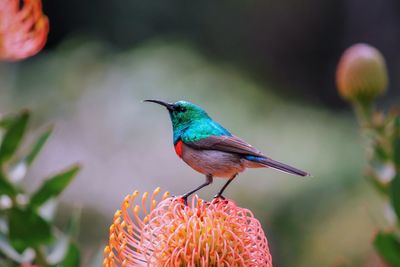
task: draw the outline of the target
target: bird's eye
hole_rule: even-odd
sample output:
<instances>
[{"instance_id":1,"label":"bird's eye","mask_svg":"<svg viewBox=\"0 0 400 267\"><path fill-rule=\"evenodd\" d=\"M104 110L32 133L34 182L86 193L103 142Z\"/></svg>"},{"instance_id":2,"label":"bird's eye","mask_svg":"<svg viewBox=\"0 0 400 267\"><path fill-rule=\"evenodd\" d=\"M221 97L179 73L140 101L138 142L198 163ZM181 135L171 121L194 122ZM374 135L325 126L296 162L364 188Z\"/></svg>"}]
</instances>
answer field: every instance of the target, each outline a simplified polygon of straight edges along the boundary
<instances>
[{"instance_id":1,"label":"bird's eye","mask_svg":"<svg viewBox=\"0 0 400 267\"><path fill-rule=\"evenodd\" d=\"M177 106L175 109L175 111L180 112L185 112L186 110L186 108L181 106Z\"/></svg>"}]
</instances>

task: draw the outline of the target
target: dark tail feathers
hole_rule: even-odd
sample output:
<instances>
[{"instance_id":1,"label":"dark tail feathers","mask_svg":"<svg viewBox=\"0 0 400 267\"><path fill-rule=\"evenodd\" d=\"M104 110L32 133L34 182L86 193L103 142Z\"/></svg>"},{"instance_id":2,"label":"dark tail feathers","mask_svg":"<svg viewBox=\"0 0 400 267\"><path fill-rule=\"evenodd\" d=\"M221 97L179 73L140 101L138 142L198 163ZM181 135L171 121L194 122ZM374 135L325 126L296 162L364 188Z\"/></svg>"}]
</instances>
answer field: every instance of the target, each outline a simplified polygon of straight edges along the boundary
<instances>
[{"instance_id":1,"label":"dark tail feathers","mask_svg":"<svg viewBox=\"0 0 400 267\"><path fill-rule=\"evenodd\" d=\"M301 176L310 176L310 174L306 172L290 166L280 162L264 157L258 157L250 156L249 160L253 161L258 162L266 166L289 174Z\"/></svg>"}]
</instances>

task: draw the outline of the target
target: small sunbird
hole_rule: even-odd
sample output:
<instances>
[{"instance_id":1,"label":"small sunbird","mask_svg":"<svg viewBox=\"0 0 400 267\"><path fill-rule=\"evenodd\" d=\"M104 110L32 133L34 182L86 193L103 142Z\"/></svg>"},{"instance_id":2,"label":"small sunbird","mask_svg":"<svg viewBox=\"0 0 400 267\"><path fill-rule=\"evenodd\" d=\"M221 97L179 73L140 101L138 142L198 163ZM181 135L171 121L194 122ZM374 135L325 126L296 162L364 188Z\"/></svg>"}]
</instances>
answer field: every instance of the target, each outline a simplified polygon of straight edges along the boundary
<instances>
[{"instance_id":1,"label":"small sunbird","mask_svg":"<svg viewBox=\"0 0 400 267\"><path fill-rule=\"evenodd\" d=\"M146 102L152 102L163 106L168 110L172 124L173 130L173 142L176 153L182 160L195 170L207 176L205 182L193 190L186 193L182 196L186 204L189 196L213 182L213 177L227 178L228 180L215 197L224 198L222 194L227 187L239 173L244 171L247 168L272 168L290 174L300 176L309 176L310 174L306 172L274 160L264 155L256 148L239 138L233 135L221 125L215 121L200 107L187 101L178 101L174 103L169 103L158 100L143 100Z\"/></svg>"}]
</instances>

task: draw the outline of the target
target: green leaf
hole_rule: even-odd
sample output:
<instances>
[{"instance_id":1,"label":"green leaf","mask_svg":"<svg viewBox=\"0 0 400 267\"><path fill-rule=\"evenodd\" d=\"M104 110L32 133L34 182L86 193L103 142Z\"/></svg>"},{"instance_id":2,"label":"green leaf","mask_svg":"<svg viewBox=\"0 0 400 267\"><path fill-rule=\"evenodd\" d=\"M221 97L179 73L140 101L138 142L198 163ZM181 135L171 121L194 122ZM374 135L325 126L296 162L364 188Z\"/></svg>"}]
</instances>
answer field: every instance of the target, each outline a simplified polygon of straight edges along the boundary
<instances>
[{"instance_id":1,"label":"green leaf","mask_svg":"<svg viewBox=\"0 0 400 267\"><path fill-rule=\"evenodd\" d=\"M379 232L376 236L373 243L375 248L383 259L393 267L400 267L400 243L392 233L389 233Z\"/></svg>"},{"instance_id":2,"label":"green leaf","mask_svg":"<svg viewBox=\"0 0 400 267\"><path fill-rule=\"evenodd\" d=\"M15 197L17 194L18 193L17 190L12 183L10 183L6 177L5 177L1 171L0 172L0 195L4 195L3 194L7 195L11 197Z\"/></svg>"},{"instance_id":3,"label":"green leaf","mask_svg":"<svg viewBox=\"0 0 400 267\"><path fill-rule=\"evenodd\" d=\"M400 116L398 115L395 119L394 124L395 122L395 127L399 132L400 128Z\"/></svg>"},{"instance_id":4,"label":"green leaf","mask_svg":"<svg viewBox=\"0 0 400 267\"><path fill-rule=\"evenodd\" d=\"M28 111L22 111L15 119L9 127L4 136L2 143L0 147L0 163L11 158L14 153L17 149L21 141L27 126L29 119L30 115Z\"/></svg>"},{"instance_id":5,"label":"green leaf","mask_svg":"<svg viewBox=\"0 0 400 267\"><path fill-rule=\"evenodd\" d=\"M47 256L47 260L49 264L57 266L79 266L79 253L78 258L74 257L71 250L74 249L70 246L76 246L72 243L77 234L80 220L80 216L81 210L79 209L75 209L73 214L68 225L67 231L59 236L57 241L52 248ZM77 262L75 263L76 258Z\"/></svg>"},{"instance_id":6,"label":"green leaf","mask_svg":"<svg viewBox=\"0 0 400 267\"><path fill-rule=\"evenodd\" d=\"M32 165L31 164L34 160L43 147L46 142L51 134L53 130L53 127L50 127L49 129L40 136L39 137L36 141L36 142L29 154L27 155L25 159L28 165Z\"/></svg>"},{"instance_id":7,"label":"green leaf","mask_svg":"<svg viewBox=\"0 0 400 267\"><path fill-rule=\"evenodd\" d=\"M400 221L400 173L397 173L397 174L393 180L392 179L390 190L390 196L393 207Z\"/></svg>"},{"instance_id":8,"label":"green leaf","mask_svg":"<svg viewBox=\"0 0 400 267\"><path fill-rule=\"evenodd\" d=\"M79 267L80 265L80 253L79 249L76 244L75 245L72 241L69 246L68 250L62 262L61 263L56 265L58 267Z\"/></svg>"},{"instance_id":9,"label":"green leaf","mask_svg":"<svg viewBox=\"0 0 400 267\"><path fill-rule=\"evenodd\" d=\"M387 152L381 143L377 142L373 145L374 149L374 157L378 160L382 162L387 161L389 158L389 156Z\"/></svg>"},{"instance_id":10,"label":"green leaf","mask_svg":"<svg viewBox=\"0 0 400 267\"><path fill-rule=\"evenodd\" d=\"M0 257L0 266L5 267L15 267L15 263L14 265L9 259L4 259Z\"/></svg>"},{"instance_id":11,"label":"green leaf","mask_svg":"<svg viewBox=\"0 0 400 267\"><path fill-rule=\"evenodd\" d=\"M21 252L29 247L37 247L37 246L50 243L52 241L51 228L50 224L43 219L32 209L22 209L14 207L10 210L9 217L9 238L12 245L17 251Z\"/></svg>"},{"instance_id":12,"label":"green leaf","mask_svg":"<svg viewBox=\"0 0 400 267\"><path fill-rule=\"evenodd\" d=\"M7 129L10 127L15 120L15 116L9 115L8 116L2 117L0 121L0 128Z\"/></svg>"},{"instance_id":13,"label":"green leaf","mask_svg":"<svg viewBox=\"0 0 400 267\"><path fill-rule=\"evenodd\" d=\"M51 198L58 196L68 185L76 175L80 169L80 166L74 165L69 169L54 176L45 181L41 187L35 192L31 198L31 202L30 202L33 207L38 207L44 203Z\"/></svg>"},{"instance_id":14,"label":"green leaf","mask_svg":"<svg viewBox=\"0 0 400 267\"><path fill-rule=\"evenodd\" d=\"M398 171L399 169L400 171L400 116L398 116L395 120L395 134L393 142L393 146L394 152L393 159L396 165Z\"/></svg>"},{"instance_id":15,"label":"green leaf","mask_svg":"<svg viewBox=\"0 0 400 267\"><path fill-rule=\"evenodd\" d=\"M0 254L2 254L16 262L21 263L31 262L34 258L34 254L33 256L29 251L24 251L22 254L16 251L11 245L8 239L4 236L0 234ZM0 261L0 266L4 267L3 266Z\"/></svg>"},{"instance_id":16,"label":"green leaf","mask_svg":"<svg viewBox=\"0 0 400 267\"><path fill-rule=\"evenodd\" d=\"M66 231L70 237L74 238L78 238L79 234L81 221L82 211L82 207L80 206L74 208L70 219L68 225L68 229L67 227Z\"/></svg>"},{"instance_id":17,"label":"green leaf","mask_svg":"<svg viewBox=\"0 0 400 267\"><path fill-rule=\"evenodd\" d=\"M46 260L51 266L55 266L63 261L66 256L69 249L70 243L70 238L64 234L62 233L61 233L57 240L48 251L47 255Z\"/></svg>"},{"instance_id":18,"label":"green leaf","mask_svg":"<svg viewBox=\"0 0 400 267\"><path fill-rule=\"evenodd\" d=\"M400 169L400 136L396 136L394 140L393 145L394 152L393 159L397 167L397 169Z\"/></svg>"}]
</instances>

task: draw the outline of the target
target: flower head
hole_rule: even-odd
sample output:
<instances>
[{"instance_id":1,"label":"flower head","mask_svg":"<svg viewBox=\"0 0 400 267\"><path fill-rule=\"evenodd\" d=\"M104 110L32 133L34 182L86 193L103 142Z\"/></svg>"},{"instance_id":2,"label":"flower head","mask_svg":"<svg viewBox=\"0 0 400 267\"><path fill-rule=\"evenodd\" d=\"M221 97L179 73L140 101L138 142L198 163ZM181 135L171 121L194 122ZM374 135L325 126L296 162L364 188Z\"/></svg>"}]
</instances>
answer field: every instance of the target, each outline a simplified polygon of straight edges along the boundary
<instances>
[{"instance_id":1,"label":"flower head","mask_svg":"<svg viewBox=\"0 0 400 267\"><path fill-rule=\"evenodd\" d=\"M367 101L369 102L385 91L388 81L385 61L381 53L375 48L366 44L356 44L347 49L343 54L339 62L337 69L336 78L338 90L340 94L344 99L352 101L356 100Z\"/></svg>"},{"instance_id":2,"label":"flower head","mask_svg":"<svg viewBox=\"0 0 400 267\"><path fill-rule=\"evenodd\" d=\"M22 59L34 55L42 49L46 42L49 29L48 19L42 12L42 7L41 0L25 0L21 8L20 5L20 0L0 0L0 60L4 60L13 61Z\"/></svg>"},{"instance_id":3,"label":"flower head","mask_svg":"<svg viewBox=\"0 0 400 267\"><path fill-rule=\"evenodd\" d=\"M143 219L141 219L139 206L134 204L138 191L126 197L120 210L115 213L114 222L110 228L110 235L109 244L105 249L104 267L123 266L187 266L191 267L200 266L259 266L272 267L272 259L269 251L268 242L258 220L254 218L249 210L238 207L233 201L216 199L209 203L195 196L189 206L185 206L181 197L169 197L165 193L161 202L157 204L155 197L159 192L159 188L154 191L150 201L150 206L146 207L148 193L143 194L142 203Z\"/></svg>"}]
</instances>

